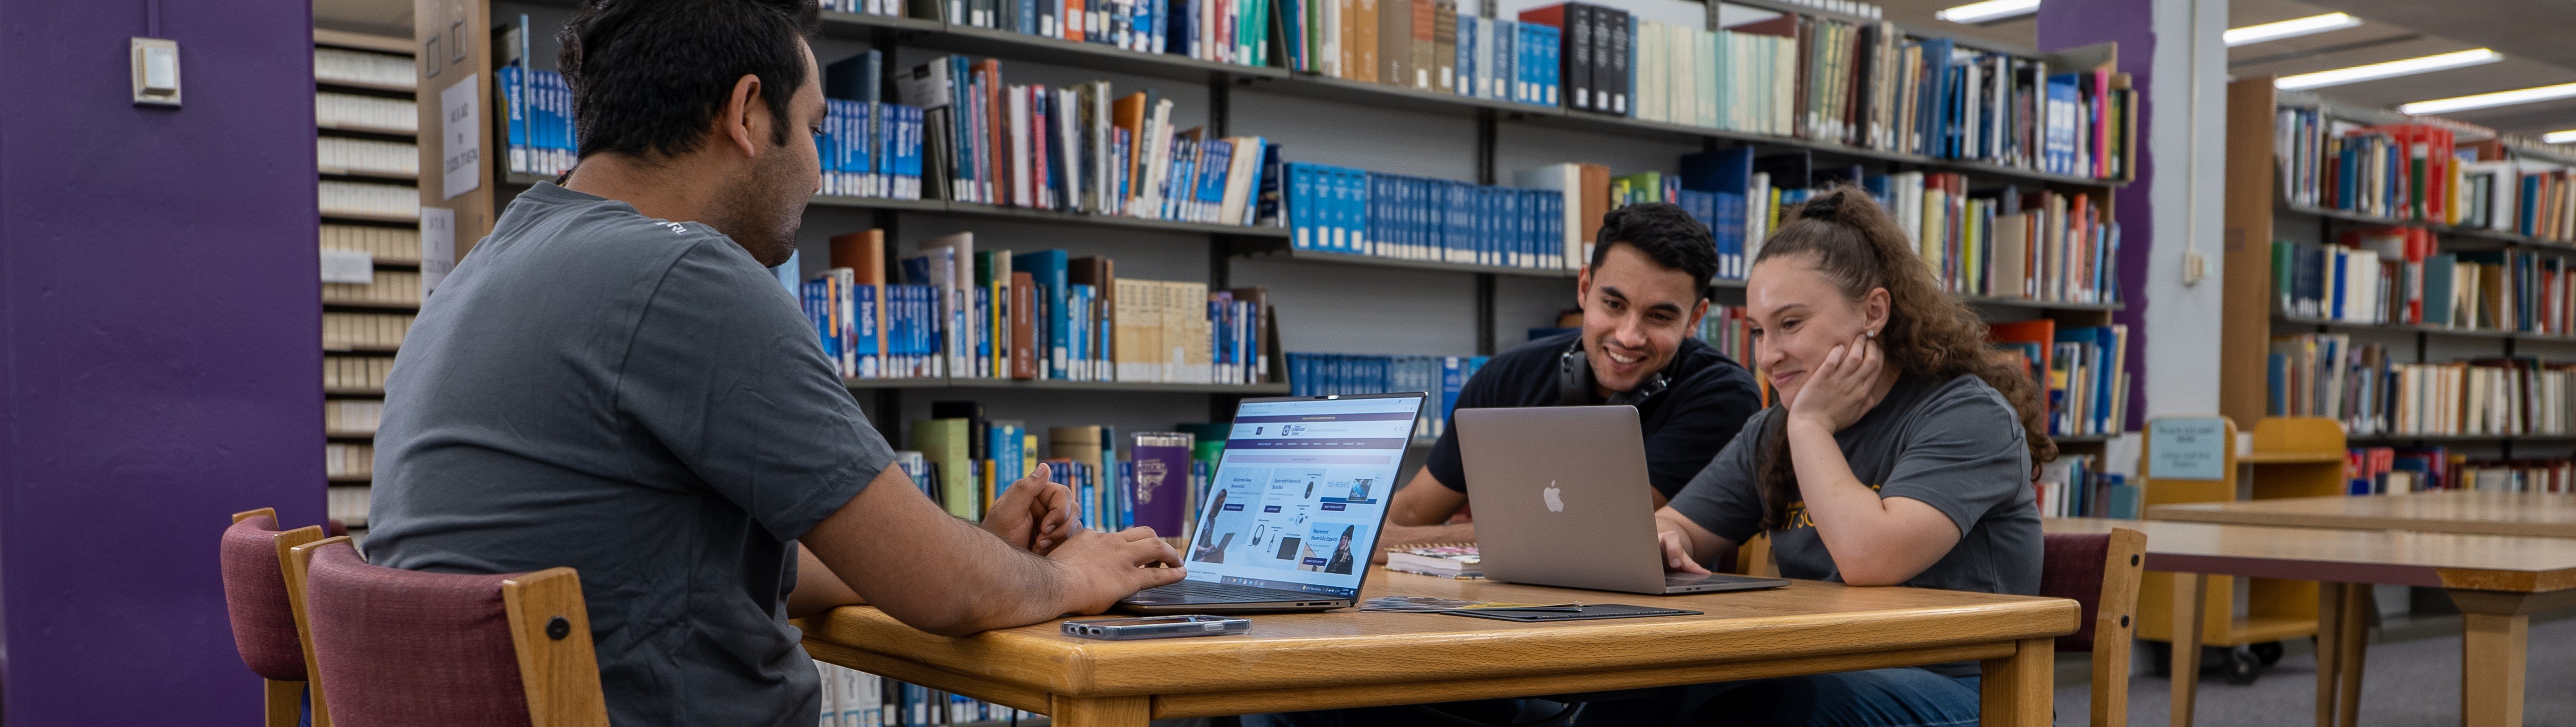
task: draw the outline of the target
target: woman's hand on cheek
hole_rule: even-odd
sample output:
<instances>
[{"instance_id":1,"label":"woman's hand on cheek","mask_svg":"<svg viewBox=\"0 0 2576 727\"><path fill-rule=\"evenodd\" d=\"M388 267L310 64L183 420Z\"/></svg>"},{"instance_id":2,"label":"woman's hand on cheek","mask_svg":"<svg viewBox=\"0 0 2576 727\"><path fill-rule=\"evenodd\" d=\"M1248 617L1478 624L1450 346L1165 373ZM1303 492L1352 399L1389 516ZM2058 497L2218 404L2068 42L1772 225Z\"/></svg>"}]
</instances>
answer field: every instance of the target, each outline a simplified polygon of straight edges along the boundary
<instances>
[{"instance_id":1,"label":"woman's hand on cheek","mask_svg":"<svg viewBox=\"0 0 2576 727\"><path fill-rule=\"evenodd\" d=\"M1878 403L1877 381L1883 368L1883 353L1873 337L1857 336L1850 344L1835 347L1817 367L1808 372L1797 396L1789 402L1789 414L1793 422L1806 421L1822 427L1829 432L1836 432L1853 423Z\"/></svg>"}]
</instances>

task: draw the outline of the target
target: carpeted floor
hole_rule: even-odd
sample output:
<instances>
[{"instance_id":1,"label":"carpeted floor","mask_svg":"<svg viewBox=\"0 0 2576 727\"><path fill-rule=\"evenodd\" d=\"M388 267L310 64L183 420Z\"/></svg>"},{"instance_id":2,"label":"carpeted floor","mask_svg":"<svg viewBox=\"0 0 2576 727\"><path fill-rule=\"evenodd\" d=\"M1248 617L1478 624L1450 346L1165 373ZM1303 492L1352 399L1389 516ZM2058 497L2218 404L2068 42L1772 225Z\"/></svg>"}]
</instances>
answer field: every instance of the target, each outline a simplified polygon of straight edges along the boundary
<instances>
[{"instance_id":1,"label":"carpeted floor","mask_svg":"<svg viewBox=\"0 0 2576 727\"><path fill-rule=\"evenodd\" d=\"M2461 643L2456 628L2372 646L2366 655L2360 724L2364 727L2450 727L2460 722ZM2285 657L2250 686L2229 685L2214 673L2204 674L2199 683L2195 725L2202 727L2275 727L2313 724L2316 696L2316 663L2312 654L2297 653ZM2576 618L2534 622L2530 628L2526 687L2525 722L2531 725L2576 725L2576 650ZM2142 671L2131 678L2129 724L2138 727L2169 725L2170 681ZM2084 726L2090 712L2090 689L2085 684L2062 681L2055 698L2059 726Z\"/></svg>"}]
</instances>

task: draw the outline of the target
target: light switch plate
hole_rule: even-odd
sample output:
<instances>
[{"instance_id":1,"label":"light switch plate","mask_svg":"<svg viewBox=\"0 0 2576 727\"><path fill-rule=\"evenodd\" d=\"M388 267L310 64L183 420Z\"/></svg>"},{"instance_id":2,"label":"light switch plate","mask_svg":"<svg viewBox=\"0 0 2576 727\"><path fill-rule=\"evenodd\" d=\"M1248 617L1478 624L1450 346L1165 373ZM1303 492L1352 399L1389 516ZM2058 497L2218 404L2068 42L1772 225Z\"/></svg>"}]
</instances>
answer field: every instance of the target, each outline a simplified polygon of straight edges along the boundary
<instances>
[{"instance_id":1,"label":"light switch plate","mask_svg":"<svg viewBox=\"0 0 2576 727\"><path fill-rule=\"evenodd\" d=\"M131 39L132 86L134 103L140 105L180 106L181 102L179 48L174 40L153 38L136 37Z\"/></svg>"}]
</instances>

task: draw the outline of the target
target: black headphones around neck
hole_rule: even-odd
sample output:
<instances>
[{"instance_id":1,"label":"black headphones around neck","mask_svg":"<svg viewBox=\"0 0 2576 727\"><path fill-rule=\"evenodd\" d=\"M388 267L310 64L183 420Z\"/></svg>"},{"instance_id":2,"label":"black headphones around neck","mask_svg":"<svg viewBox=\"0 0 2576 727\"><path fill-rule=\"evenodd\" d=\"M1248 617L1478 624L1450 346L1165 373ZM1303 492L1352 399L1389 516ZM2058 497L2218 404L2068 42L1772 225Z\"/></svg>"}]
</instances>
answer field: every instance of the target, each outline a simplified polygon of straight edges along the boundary
<instances>
[{"instance_id":1,"label":"black headphones around neck","mask_svg":"<svg viewBox=\"0 0 2576 727\"><path fill-rule=\"evenodd\" d=\"M1557 380L1559 387L1559 405L1571 406L1591 404L1591 378L1582 340L1579 338L1560 352L1557 370ZM1606 404L1638 406L1669 388L1669 379L1665 372L1660 370L1650 375L1633 390L1615 393L1607 399Z\"/></svg>"}]
</instances>

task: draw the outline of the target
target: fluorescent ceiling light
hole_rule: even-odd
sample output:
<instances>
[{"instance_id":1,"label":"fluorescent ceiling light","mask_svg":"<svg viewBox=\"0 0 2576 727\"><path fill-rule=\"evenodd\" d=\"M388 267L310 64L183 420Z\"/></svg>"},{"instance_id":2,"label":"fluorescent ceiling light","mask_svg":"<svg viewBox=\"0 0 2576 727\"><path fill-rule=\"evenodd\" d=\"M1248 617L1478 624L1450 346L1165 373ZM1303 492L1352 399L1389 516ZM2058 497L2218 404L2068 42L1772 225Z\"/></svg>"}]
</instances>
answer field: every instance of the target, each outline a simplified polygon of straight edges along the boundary
<instances>
[{"instance_id":1,"label":"fluorescent ceiling light","mask_svg":"<svg viewBox=\"0 0 2576 727\"><path fill-rule=\"evenodd\" d=\"M2441 113L2528 103L2576 96L2576 83L2561 84L2408 103L2399 107L2400 112L2412 115Z\"/></svg>"},{"instance_id":2,"label":"fluorescent ceiling light","mask_svg":"<svg viewBox=\"0 0 2576 727\"><path fill-rule=\"evenodd\" d=\"M1956 23L1973 24L1996 21L2036 13L2041 0L1985 0L1980 2L1952 7L1936 12L1936 18Z\"/></svg>"},{"instance_id":3,"label":"fluorescent ceiling light","mask_svg":"<svg viewBox=\"0 0 2576 727\"><path fill-rule=\"evenodd\" d=\"M2315 34L2359 26L2363 21L2345 13L2337 12L2225 30L2222 37L2226 46L2230 47Z\"/></svg>"},{"instance_id":4,"label":"fluorescent ceiling light","mask_svg":"<svg viewBox=\"0 0 2576 727\"><path fill-rule=\"evenodd\" d=\"M2292 90L2326 87L2484 64L2501 60L2503 55L2486 48L2474 49L2282 77L2275 82L2278 89Z\"/></svg>"},{"instance_id":5,"label":"fluorescent ceiling light","mask_svg":"<svg viewBox=\"0 0 2576 727\"><path fill-rule=\"evenodd\" d=\"M2556 144L2571 143L2576 143L2576 130L2564 130L2544 134L2541 138L2543 142Z\"/></svg>"}]
</instances>

